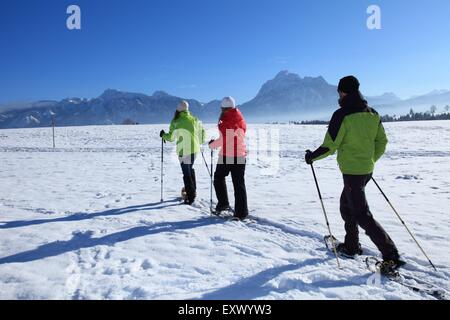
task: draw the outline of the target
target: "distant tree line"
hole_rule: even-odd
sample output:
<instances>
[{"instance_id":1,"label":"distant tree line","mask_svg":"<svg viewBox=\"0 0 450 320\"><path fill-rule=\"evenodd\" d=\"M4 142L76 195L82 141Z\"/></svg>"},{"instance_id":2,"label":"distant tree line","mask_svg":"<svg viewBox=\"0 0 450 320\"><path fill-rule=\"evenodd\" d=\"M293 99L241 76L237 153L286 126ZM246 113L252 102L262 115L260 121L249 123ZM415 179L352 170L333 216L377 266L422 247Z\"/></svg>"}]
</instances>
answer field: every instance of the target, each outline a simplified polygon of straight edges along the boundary
<instances>
[{"instance_id":1,"label":"distant tree line","mask_svg":"<svg viewBox=\"0 0 450 320\"><path fill-rule=\"evenodd\" d=\"M446 105L444 108L445 113L437 113L437 106L431 106L429 111L425 112L415 112L412 108L407 115L399 116L393 115L395 116L385 115L381 117L383 122L411 121L420 121L443 120L450 120L450 106ZM329 124L329 121L312 120L310 121L290 121L289 124L298 125L325 125Z\"/></svg>"},{"instance_id":2,"label":"distant tree line","mask_svg":"<svg viewBox=\"0 0 450 320\"><path fill-rule=\"evenodd\" d=\"M313 120L309 120L311 121L300 121L302 122L294 121L290 121L289 124L300 125L325 125L329 124L329 121Z\"/></svg>"},{"instance_id":3,"label":"distant tree line","mask_svg":"<svg viewBox=\"0 0 450 320\"><path fill-rule=\"evenodd\" d=\"M448 104L444 109L446 113L441 113L437 114L437 106L431 106L429 111L425 112L415 112L412 108L407 115L399 116L390 116L388 115L382 116L382 121L385 122L409 121L421 121L444 120L450 120L450 107Z\"/></svg>"},{"instance_id":4,"label":"distant tree line","mask_svg":"<svg viewBox=\"0 0 450 320\"><path fill-rule=\"evenodd\" d=\"M122 123L122 125L138 125L139 123L129 118L125 119Z\"/></svg>"}]
</instances>

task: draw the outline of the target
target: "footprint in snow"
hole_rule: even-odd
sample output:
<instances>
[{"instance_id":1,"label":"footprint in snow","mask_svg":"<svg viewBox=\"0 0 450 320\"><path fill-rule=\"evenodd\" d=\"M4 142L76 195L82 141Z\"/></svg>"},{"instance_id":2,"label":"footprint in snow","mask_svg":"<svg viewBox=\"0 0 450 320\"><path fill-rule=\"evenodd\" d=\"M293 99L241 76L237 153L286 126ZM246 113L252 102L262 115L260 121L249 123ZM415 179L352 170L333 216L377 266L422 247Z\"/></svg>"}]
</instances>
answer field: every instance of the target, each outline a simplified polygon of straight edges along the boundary
<instances>
[{"instance_id":1,"label":"footprint in snow","mask_svg":"<svg viewBox=\"0 0 450 320\"><path fill-rule=\"evenodd\" d=\"M419 176L415 175L410 175L404 174L406 175L398 176L395 178L398 180L422 180Z\"/></svg>"},{"instance_id":2,"label":"footprint in snow","mask_svg":"<svg viewBox=\"0 0 450 320\"><path fill-rule=\"evenodd\" d=\"M147 270L155 267L154 266L148 259L147 259L143 261L141 265L141 267L143 270Z\"/></svg>"}]
</instances>

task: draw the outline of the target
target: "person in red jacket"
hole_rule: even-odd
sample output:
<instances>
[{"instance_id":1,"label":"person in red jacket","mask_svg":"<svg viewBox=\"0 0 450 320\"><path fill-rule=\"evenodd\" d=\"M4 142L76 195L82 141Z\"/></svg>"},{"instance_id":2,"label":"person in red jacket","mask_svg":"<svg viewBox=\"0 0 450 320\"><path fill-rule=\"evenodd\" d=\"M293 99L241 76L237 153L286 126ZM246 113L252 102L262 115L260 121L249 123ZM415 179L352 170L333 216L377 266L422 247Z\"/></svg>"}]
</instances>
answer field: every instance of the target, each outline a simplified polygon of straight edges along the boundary
<instances>
[{"instance_id":1,"label":"person in red jacket","mask_svg":"<svg viewBox=\"0 0 450 320\"><path fill-rule=\"evenodd\" d=\"M246 158L247 154L245 141L245 137L247 128L245 120L241 112L236 107L235 100L231 97L225 97L221 103L222 111L219 121L218 127L220 132L220 139L211 141L209 145L212 149L220 148L219 158L214 177L214 185L218 202L216 209L217 214L226 211L231 210L229 203L225 178L231 173L232 180L234 188L235 204L234 217L240 220L244 220L248 216L247 195L245 181Z\"/></svg>"}]
</instances>

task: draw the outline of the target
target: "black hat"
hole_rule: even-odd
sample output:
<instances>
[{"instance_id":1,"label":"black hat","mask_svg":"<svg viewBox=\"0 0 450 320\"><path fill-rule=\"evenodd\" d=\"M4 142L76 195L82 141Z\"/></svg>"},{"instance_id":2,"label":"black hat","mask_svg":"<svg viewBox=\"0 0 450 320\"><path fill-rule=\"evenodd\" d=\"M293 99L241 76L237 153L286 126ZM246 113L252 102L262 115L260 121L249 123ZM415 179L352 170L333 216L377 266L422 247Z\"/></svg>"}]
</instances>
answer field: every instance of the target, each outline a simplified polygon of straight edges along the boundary
<instances>
[{"instance_id":1,"label":"black hat","mask_svg":"<svg viewBox=\"0 0 450 320\"><path fill-rule=\"evenodd\" d=\"M357 78L353 76L348 76L341 79L338 86L338 91L340 91L348 94L349 93L355 92L359 91L360 85L360 84Z\"/></svg>"}]
</instances>

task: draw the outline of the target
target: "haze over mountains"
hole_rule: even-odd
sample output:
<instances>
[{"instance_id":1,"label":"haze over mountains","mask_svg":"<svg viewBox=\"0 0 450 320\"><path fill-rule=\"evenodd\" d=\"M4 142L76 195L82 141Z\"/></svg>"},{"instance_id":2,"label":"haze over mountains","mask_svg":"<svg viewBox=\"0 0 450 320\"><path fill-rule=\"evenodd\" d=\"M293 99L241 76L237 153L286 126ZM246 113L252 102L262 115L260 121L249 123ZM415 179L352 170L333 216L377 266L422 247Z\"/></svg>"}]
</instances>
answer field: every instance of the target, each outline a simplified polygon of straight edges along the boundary
<instances>
[{"instance_id":1,"label":"haze over mountains","mask_svg":"<svg viewBox=\"0 0 450 320\"><path fill-rule=\"evenodd\" d=\"M198 100L172 96L163 91L157 91L151 95L136 93L122 92L117 90L107 89L101 96L92 99L70 98L59 101L39 101L34 103L15 105L10 106L9 110L0 113L0 128L20 128L43 127L51 125L53 112L58 126L73 126L121 124L128 120L142 124L166 123L170 121L177 105L182 98L190 103L190 110L204 122L216 122L220 112L220 100L215 100L204 104ZM242 104L240 108L248 120L252 122L268 122L297 120L328 119L337 107L337 86L330 84L322 77L302 77L284 70L276 75L274 79L267 81L252 100ZM380 96L372 97L367 97L369 104L374 107L382 114L400 114L407 113L411 107L416 111L427 111L432 104L438 106L438 112L443 110L445 105L450 105L450 90L437 90L428 94L414 97L403 101L393 93L386 93Z\"/></svg>"}]
</instances>

